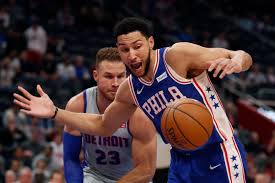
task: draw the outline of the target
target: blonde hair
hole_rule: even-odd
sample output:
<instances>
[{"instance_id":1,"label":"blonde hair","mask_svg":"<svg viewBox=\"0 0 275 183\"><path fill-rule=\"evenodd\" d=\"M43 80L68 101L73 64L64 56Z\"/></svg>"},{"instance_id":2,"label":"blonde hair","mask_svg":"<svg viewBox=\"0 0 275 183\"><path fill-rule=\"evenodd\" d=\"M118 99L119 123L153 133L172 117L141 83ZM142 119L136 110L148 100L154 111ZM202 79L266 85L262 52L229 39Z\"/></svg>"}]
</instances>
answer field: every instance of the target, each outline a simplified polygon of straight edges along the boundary
<instances>
[{"instance_id":1,"label":"blonde hair","mask_svg":"<svg viewBox=\"0 0 275 183\"><path fill-rule=\"evenodd\" d=\"M118 49L113 47L104 47L106 48L102 48L99 50L98 51L96 55L96 68L98 68L101 62L105 60L112 62L122 62L120 56L118 52Z\"/></svg>"}]
</instances>

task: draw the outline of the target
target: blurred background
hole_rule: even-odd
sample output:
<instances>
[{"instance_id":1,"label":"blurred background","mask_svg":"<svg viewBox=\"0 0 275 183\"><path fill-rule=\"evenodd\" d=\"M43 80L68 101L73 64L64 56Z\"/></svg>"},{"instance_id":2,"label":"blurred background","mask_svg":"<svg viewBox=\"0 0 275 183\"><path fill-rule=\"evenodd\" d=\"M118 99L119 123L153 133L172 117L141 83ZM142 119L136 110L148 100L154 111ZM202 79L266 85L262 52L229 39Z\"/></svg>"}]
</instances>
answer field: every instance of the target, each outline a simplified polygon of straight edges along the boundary
<instances>
[{"instance_id":1,"label":"blurred background","mask_svg":"<svg viewBox=\"0 0 275 183\"><path fill-rule=\"evenodd\" d=\"M58 107L64 108L69 98L86 88L96 85L90 74L94 66L95 54L98 49L107 46L115 46L115 41L112 36L112 30L115 23L122 18L128 16L140 16L152 20L154 25L155 48L169 46L178 41L192 42L207 47L222 47L234 50L242 49L251 54L254 61L253 67L247 72L232 75L222 80L212 78L224 103L224 107L236 132L247 150L248 172L248 183L275 183L275 90L275 0L238 1L230 0L118 0L81 0L77 1L69 0L50 1L46 0L0 0L0 183L14 179L21 183L42 182L48 182L54 174L62 176L63 170L62 127L56 126L51 120L31 118L19 112L17 107L12 104L12 94L16 89L16 85L21 85L31 92L36 94L35 87L39 82Z\"/></svg>"}]
</instances>

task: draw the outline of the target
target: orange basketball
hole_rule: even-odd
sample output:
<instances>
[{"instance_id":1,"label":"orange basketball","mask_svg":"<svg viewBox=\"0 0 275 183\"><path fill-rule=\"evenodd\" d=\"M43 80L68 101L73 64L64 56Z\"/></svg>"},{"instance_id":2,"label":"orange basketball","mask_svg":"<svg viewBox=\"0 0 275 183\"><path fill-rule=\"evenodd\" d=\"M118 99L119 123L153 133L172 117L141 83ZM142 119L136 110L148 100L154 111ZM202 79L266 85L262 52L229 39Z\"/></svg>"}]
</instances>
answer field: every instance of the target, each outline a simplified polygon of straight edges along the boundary
<instances>
[{"instance_id":1,"label":"orange basketball","mask_svg":"<svg viewBox=\"0 0 275 183\"><path fill-rule=\"evenodd\" d=\"M213 123L211 115L208 110L203 104L198 101L191 99L183 98L176 101L168 105L163 114L161 120L161 129L164 136L169 143L173 146L179 149L188 150L195 150L205 144L208 140L212 133L213 127Z\"/></svg>"}]
</instances>

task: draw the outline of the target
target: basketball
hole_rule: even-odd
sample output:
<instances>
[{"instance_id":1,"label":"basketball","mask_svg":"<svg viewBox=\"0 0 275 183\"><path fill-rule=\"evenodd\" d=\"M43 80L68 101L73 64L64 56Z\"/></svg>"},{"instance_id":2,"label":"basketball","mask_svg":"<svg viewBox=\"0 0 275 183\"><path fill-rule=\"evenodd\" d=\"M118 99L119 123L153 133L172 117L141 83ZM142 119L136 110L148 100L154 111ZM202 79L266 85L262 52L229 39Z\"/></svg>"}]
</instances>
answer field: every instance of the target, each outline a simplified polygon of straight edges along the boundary
<instances>
[{"instance_id":1,"label":"basketball","mask_svg":"<svg viewBox=\"0 0 275 183\"><path fill-rule=\"evenodd\" d=\"M186 150L195 150L200 147L204 145L208 140L212 133L213 127L213 123L211 115L207 108L203 104L198 101L191 99L184 98L175 101L167 106L163 113L161 120L161 129L164 136L167 141L173 146L179 149Z\"/></svg>"}]
</instances>

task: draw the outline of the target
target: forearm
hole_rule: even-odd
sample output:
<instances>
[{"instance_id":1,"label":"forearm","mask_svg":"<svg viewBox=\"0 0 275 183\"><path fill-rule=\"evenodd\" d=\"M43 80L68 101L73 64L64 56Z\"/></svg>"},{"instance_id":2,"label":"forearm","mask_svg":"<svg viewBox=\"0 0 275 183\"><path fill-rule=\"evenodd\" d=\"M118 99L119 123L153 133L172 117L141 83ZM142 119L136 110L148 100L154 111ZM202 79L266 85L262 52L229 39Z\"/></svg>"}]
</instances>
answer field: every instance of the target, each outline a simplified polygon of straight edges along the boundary
<instances>
[{"instance_id":1,"label":"forearm","mask_svg":"<svg viewBox=\"0 0 275 183\"><path fill-rule=\"evenodd\" d=\"M118 182L119 183L130 183L128 182L135 183L146 183L150 182L153 178L155 171L155 169L139 167L136 167L126 175L121 178Z\"/></svg>"},{"instance_id":2,"label":"forearm","mask_svg":"<svg viewBox=\"0 0 275 183\"><path fill-rule=\"evenodd\" d=\"M101 136L110 136L120 127L122 123L128 120L130 115L136 110L136 106L130 105L124 105L120 103L116 102L114 102L108 106L103 115L96 114L82 113L78 113L70 112L66 110L59 109L54 119L58 122L62 124L65 124L80 131L84 133L96 135Z\"/></svg>"},{"instance_id":3,"label":"forearm","mask_svg":"<svg viewBox=\"0 0 275 183\"><path fill-rule=\"evenodd\" d=\"M236 61L239 62L242 68L242 71L246 71L247 70L251 67L252 63L252 57L247 53L245 51L239 50L240 51L235 51L233 55L230 55L231 59Z\"/></svg>"},{"instance_id":4,"label":"forearm","mask_svg":"<svg viewBox=\"0 0 275 183\"><path fill-rule=\"evenodd\" d=\"M105 129L102 125L102 115L93 114L81 113L70 112L70 111L59 109L54 119L55 119L55 121L61 124L67 125L80 131L83 133L98 135L102 136L109 135L108 129Z\"/></svg>"}]
</instances>

